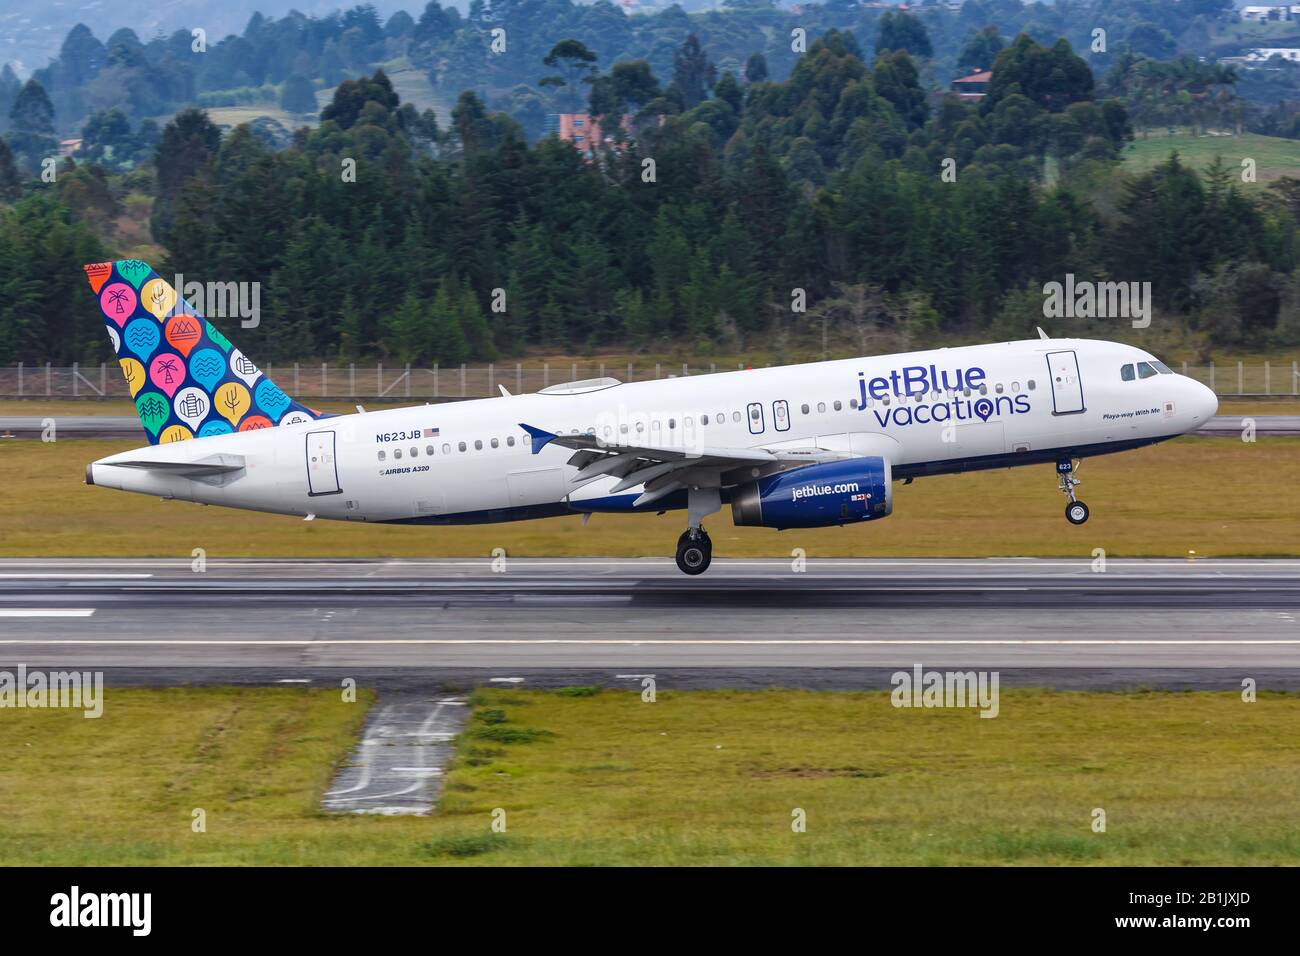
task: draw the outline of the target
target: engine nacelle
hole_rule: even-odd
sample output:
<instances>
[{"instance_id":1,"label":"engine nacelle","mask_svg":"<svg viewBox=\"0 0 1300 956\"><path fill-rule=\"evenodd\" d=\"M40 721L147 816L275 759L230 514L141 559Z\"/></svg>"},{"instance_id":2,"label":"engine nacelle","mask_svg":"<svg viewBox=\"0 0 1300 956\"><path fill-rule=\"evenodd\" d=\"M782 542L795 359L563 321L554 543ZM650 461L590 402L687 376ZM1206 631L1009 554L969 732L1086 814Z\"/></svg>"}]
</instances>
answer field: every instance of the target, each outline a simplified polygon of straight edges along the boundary
<instances>
[{"instance_id":1,"label":"engine nacelle","mask_svg":"<svg viewBox=\"0 0 1300 956\"><path fill-rule=\"evenodd\" d=\"M890 460L880 457L865 457L803 467L769 476L736 488L731 497L733 520L736 525L761 526L780 529L825 527L882 518L892 513L892 470Z\"/></svg>"}]
</instances>

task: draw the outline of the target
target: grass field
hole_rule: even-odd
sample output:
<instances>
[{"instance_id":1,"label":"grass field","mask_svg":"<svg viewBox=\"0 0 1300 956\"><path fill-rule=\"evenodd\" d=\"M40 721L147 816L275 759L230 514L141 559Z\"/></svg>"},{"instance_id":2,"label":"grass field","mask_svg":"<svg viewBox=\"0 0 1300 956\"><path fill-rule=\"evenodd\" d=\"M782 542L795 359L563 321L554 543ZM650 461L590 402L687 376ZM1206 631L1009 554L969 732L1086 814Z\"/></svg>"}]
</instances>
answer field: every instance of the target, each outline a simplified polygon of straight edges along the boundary
<instances>
[{"instance_id":1,"label":"grass field","mask_svg":"<svg viewBox=\"0 0 1300 956\"><path fill-rule=\"evenodd\" d=\"M1286 493L1300 452L1300 438L1266 438L1250 445L1231 438L1183 438L1157 446L1083 462L1080 495L1093 508L1090 522L1081 528L1066 524L1052 465L920 479L910 486L896 484L894 515L862 526L786 532L733 526L727 509L708 523L717 557L790 556L792 548L804 548L809 558L853 556L1090 556L1096 547L1113 556L1279 556L1300 552L1300 497ZM495 525L441 528L314 521L209 507L84 485L85 463L137 444L94 440L0 442L0 472L6 483L0 502L0 556L188 556L199 546L211 556L488 556L499 546L511 556L669 556L684 523L684 515L595 515L584 528L578 516Z\"/></svg>"},{"instance_id":2,"label":"grass field","mask_svg":"<svg viewBox=\"0 0 1300 956\"><path fill-rule=\"evenodd\" d=\"M894 710L886 693L660 691L656 703L643 703L638 692L481 691L438 810L425 819L324 815L316 808L335 766L345 759L363 719L363 706L342 704L336 692L278 689L109 690L102 720L84 720L77 711L8 710L2 724L6 758L0 766L0 862L12 865L197 864L570 864L998 864L1259 865L1300 863L1300 697L1265 692L1251 705L1231 693L1097 693L1002 690L1000 716L987 721L971 710ZM506 833L490 832L492 810L505 810ZM806 812L807 832L792 832L793 810ZM191 832L195 808L206 813L206 833ZM1106 811L1106 833L1091 830L1096 807Z\"/></svg>"},{"instance_id":3,"label":"grass field","mask_svg":"<svg viewBox=\"0 0 1300 956\"><path fill-rule=\"evenodd\" d=\"M1145 138L1139 133L1134 142L1125 148L1123 156L1125 168L1133 172L1144 172L1167 161L1171 152L1177 152L1182 162L1200 171L1210 165L1216 156L1220 156L1236 184L1246 191L1255 191L1284 176L1300 177L1300 141L1254 134L1244 134L1240 136L1196 136L1186 133L1170 136L1161 131L1152 130ZM1256 183L1241 183L1242 161L1247 157L1256 162Z\"/></svg>"}]
</instances>

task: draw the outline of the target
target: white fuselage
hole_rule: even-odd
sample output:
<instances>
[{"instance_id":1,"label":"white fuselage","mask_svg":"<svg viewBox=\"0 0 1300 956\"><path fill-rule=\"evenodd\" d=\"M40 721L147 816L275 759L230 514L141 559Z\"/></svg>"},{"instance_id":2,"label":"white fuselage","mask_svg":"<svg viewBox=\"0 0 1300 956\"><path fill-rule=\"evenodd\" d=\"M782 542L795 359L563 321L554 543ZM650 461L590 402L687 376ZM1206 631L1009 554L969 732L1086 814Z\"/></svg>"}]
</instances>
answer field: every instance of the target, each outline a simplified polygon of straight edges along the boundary
<instances>
[{"instance_id":1,"label":"white fuselage","mask_svg":"<svg viewBox=\"0 0 1300 956\"><path fill-rule=\"evenodd\" d=\"M1041 339L743 371L351 414L299 424L153 446L104 458L88 469L94 485L259 511L373 522L479 523L578 512L631 509L640 487L609 494L617 479L606 475L575 485L571 450L550 443L535 453L522 423L562 435L591 433L613 446L810 449L889 458L895 478L1049 461L1118 451L1182 434L1202 425L1218 408L1213 392L1189 378L1167 372L1123 381L1122 367L1154 359L1134 347L1093 340ZM217 480L179 476L139 465L143 462L180 463L230 459L242 458L243 469ZM649 504L647 511L681 506L680 501Z\"/></svg>"}]
</instances>

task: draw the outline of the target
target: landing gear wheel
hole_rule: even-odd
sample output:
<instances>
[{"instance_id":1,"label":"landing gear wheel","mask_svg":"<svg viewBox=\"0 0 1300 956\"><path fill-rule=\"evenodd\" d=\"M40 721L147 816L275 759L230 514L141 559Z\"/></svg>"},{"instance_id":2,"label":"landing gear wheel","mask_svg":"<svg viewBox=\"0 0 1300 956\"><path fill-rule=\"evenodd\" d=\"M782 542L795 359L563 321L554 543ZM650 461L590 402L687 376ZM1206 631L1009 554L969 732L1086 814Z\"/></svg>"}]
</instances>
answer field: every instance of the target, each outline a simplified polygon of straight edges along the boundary
<instances>
[{"instance_id":1,"label":"landing gear wheel","mask_svg":"<svg viewBox=\"0 0 1300 956\"><path fill-rule=\"evenodd\" d=\"M676 554L676 563L681 571L689 575L697 575L706 571L711 562L711 541L706 533L701 529L688 529L679 539Z\"/></svg>"},{"instance_id":2,"label":"landing gear wheel","mask_svg":"<svg viewBox=\"0 0 1300 956\"><path fill-rule=\"evenodd\" d=\"M1068 521L1076 525L1082 525L1088 520L1090 512L1088 507L1084 502L1075 500L1068 503L1065 512Z\"/></svg>"}]
</instances>

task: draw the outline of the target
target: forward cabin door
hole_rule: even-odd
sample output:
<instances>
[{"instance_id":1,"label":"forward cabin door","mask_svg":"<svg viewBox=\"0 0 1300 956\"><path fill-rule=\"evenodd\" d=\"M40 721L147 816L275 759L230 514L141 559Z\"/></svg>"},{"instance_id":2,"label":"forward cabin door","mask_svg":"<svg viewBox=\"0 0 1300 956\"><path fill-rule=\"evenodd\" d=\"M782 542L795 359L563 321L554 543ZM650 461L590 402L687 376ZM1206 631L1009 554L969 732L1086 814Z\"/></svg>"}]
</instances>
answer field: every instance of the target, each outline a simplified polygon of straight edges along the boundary
<instances>
[{"instance_id":1,"label":"forward cabin door","mask_svg":"<svg viewBox=\"0 0 1300 956\"><path fill-rule=\"evenodd\" d=\"M316 431L306 434L306 462L310 496L337 494L341 492L337 467L334 431Z\"/></svg>"},{"instance_id":2,"label":"forward cabin door","mask_svg":"<svg viewBox=\"0 0 1300 956\"><path fill-rule=\"evenodd\" d=\"M1081 380L1076 352L1072 350L1047 353L1046 360L1048 364L1053 400L1053 414L1057 415L1076 414L1085 411Z\"/></svg>"}]
</instances>

